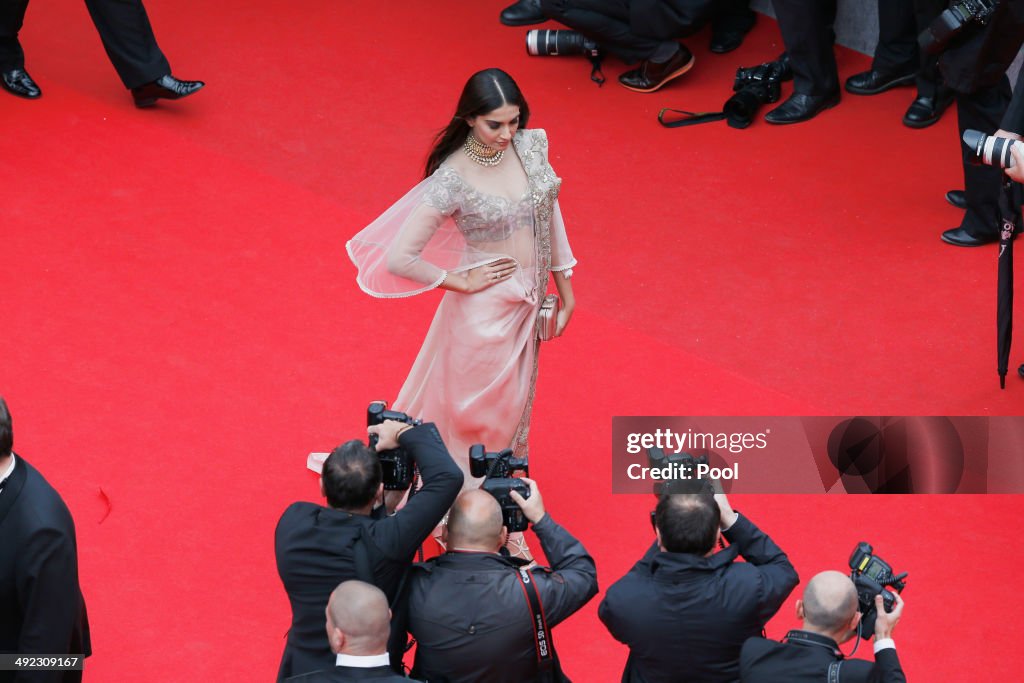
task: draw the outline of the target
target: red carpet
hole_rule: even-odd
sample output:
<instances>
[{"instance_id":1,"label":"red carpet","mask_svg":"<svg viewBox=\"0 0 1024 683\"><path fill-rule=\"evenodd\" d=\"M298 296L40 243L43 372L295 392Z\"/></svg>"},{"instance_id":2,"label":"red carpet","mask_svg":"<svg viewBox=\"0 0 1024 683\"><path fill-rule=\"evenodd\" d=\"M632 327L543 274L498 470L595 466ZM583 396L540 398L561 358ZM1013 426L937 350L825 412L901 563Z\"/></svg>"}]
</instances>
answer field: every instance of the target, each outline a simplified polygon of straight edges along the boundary
<instances>
[{"instance_id":1,"label":"red carpet","mask_svg":"<svg viewBox=\"0 0 1024 683\"><path fill-rule=\"evenodd\" d=\"M207 79L207 89L186 101L137 112L110 67L80 2L33 3L23 33L29 69L46 93L35 103L0 94L5 140L0 158L0 284L4 303L0 387L16 417L16 447L61 490L77 520L83 588L89 605L96 653L88 662L87 681L265 681L275 673L290 615L274 566L271 533L288 502L316 497L315 477L303 470L305 455L357 435L367 400L396 395L438 300L377 301L358 292L343 242L417 181L433 131L449 117L464 80L479 67L502 66L517 78L533 109L532 125L549 130L553 166L565 180L561 202L577 257L578 312L566 336L544 350L534 422L532 467L552 514L582 539L597 560L602 588L619 578L649 542L648 500L610 495L610 416L636 414L1001 415L1021 412L1024 384L1013 375L1000 393L995 372L995 249L956 250L937 238L960 218L941 196L961 184L953 113L931 129L913 132L898 123L913 91L854 98L804 125L660 129L654 118L660 106L713 111L728 97L735 67L772 59L782 50L775 23L763 19L740 51L722 57L708 53L706 33L689 40L698 60L693 71L659 94L637 95L613 83L624 67L609 59L603 89L590 84L584 59L527 57L522 30L498 25L499 3L337 3L149 1L150 16L178 77ZM909 678L915 681L1013 680L1018 674L1019 606L1005 587L1023 558L1015 527L1017 496L745 496L732 501L789 551L803 581L824 568L842 568L856 541L867 540L910 579L897 639ZM617 681L626 652L599 625L595 601L556 631L566 671L577 681ZM774 638L793 625L793 596L768 628ZM843 78L868 66L865 56L839 50Z\"/></svg>"}]
</instances>

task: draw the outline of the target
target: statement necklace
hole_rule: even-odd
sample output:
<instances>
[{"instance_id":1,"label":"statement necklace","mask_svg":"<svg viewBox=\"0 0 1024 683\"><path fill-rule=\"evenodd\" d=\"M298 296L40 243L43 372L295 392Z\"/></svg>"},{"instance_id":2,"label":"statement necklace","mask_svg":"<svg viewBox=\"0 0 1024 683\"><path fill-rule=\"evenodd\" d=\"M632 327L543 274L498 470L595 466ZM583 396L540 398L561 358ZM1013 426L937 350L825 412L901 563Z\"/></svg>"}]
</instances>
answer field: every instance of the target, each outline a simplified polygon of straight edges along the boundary
<instances>
[{"instance_id":1,"label":"statement necklace","mask_svg":"<svg viewBox=\"0 0 1024 683\"><path fill-rule=\"evenodd\" d=\"M463 147L465 154L473 161L485 167L493 167L500 163L503 157L505 150L494 150L479 142L471 132L466 137Z\"/></svg>"}]
</instances>

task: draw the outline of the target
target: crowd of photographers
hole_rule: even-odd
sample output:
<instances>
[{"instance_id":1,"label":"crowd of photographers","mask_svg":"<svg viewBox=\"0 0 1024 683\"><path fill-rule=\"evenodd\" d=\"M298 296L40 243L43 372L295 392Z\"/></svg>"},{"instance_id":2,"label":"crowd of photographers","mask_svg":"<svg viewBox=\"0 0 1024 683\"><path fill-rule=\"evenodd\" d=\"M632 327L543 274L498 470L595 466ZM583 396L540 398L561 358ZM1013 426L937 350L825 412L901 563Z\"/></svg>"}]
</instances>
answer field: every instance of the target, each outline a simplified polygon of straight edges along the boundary
<instances>
[{"instance_id":1,"label":"crowd of photographers","mask_svg":"<svg viewBox=\"0 0 1024 683\"><path fill-rule=\"evenodd\" d=\"M301 502L289 506L279 521L275 538L277 566L293 612L278 678L297 681L404 680L407 649L415 642L410 678L437 683L566 681L554 646L552 629L598 594L596 565L582 544L547 512L538 484L524 474L529 466L506 451L492 453L474 446L472 472L485 477L481 488L462 491L463 476L433 425L370 407L369 444L354 439L335 448L324 462L320 486L327 506ZM736 512L715 482L697 481L682 489L664 490L651 514L654 540L631 570L608 588L598 612L612 636L630 647L622 681L639 683L825 680L835 669L836 681L904 681L891 633L903 610L901 579L863 543L850 559L851 576L826 571L810 580L796 611L804 626L779 642L763 639L763 629L800 581L783 550L751 520ZM510 530L530 524L551 566L545 568L510 556L504 547ZM875 661L845 659L838 647L855 635L874 639ZM440 524L443 554L416 563L418 550Z\"/></svg>"},{"instance_id":2,"label":"crowd of photographers","mask_svg":"<svg viewBox=\"0 0 1024 683\"><path fill-rule=\"evenodd\" d=\"M916 86L916 93L901 121L910 128L923 128L938 122L947 108L955 102L958 119L957 145L963 153L964 188L947 191L946 200L965 212L959 225L941 232L944 243L971 248L1000 240L1001 169L978 164L972 150L960 145L966 131L975 130L1017 140L1024 131L1007 113L1012 91L1006 72L1024 44L1024 0L877 0L879 38L870 69L846 78L844 91L857 96L873 96L899 86ZM602 83L601 58L608 53L633 66L618 77L620 85L635 92L652 93L674 81L694 67L694 54L680 41L711 25L710 52L723 53L738 48L756 20L746 0L519 0L501 11L500 20L508 26L524 26L556 20L568 28L564 30L529 30L526 49L533 55L588 55L594 64L591 78ZM737 70L732 95L719 112L699 114L665 108L658 117L664 126L677 127L724 119L735 128L749 127L763 105L780 101L783 82L793 80L790 95L762 118L769 123L779 125L805 122L840 103L841 85L833 50L837 0L771 0L786 50L777 60Z\"/></svg>"}]
</instances>

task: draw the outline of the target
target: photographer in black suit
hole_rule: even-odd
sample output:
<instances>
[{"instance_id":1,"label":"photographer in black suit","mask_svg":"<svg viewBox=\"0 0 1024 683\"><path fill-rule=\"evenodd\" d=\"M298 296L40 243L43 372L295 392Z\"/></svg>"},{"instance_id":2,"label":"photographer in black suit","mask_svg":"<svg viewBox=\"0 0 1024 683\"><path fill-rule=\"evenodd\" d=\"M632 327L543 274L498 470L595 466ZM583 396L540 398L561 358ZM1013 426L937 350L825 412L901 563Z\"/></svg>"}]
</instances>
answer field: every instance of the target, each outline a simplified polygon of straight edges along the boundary
<instances>
[{"instance_id":1,"label":"photographer in black suit","mask_svg":"<svg viewBox=\"0 0 1024 683\"><path fill-rule=\"evenodd\" d=\"M747 0L528 0L506 8L502 15L504 23L526 24L535 13L560 22L583 34L628 64L640 62L639 66L620 75L618 81L626 89L645 93L654 92L692 68L695 56L678 39L695 33L711 20L716 29L711 48L715 52L727 52L738 47L755 22L755 14L747 5Z\"/></svg>"},{"instance_id":2,"label":"photographer in black suit","mask_svg":"<svg viewBox=\"0 0 1024 683\"><path fill-rule=\"evenodd\" d=\"M508 539L501 508L493 494L481 489L462 492L452 509L443 533L448 551L443 555L415 566L408 584L409 629L418 644L412 677L433 683L525 683L552 679L542 678L535 619L541 615L548 641L551 645L551 630L586 604L598 592L596 566L582 544L547 514L535 481L524 477L531 494L524 500L516 490L509 495L530 522L552 567L532 568L524 577L520 572L520 563L498 553ZM536 616L527 601L527 582L535 588L541 614Z\"/></svg>"},{"instance_id":3,"label":"photographer in black suit","mask_svg":"<svg viewBox=\"0 0 1024 683\"><path fill-rule=\"evenodd\" d=\"M630 652L622 678L623 683L732 683L738 679L740 650L745 639L759 633L798 583L797 573L782 550L751 521L733 510L724 494L701 493L662 495L654 513L656 540L644 556L627 574L609 588L599 608L599 616L615 639L629 646ZM727 549L714 551L720 533L732 544Z\"/></svg>"},{"instance_id":4,"label":"photographer in black suit","mask_svg":"<svg viewBox=\"0 0 1024 683\"><path fill-rule=\"evenodd\" d=\"M423 485L402 509L390 516L380 516L384 509L374 507L383 495L382 470L377 454L361 441L353 440L335 448L324 463L320 486L329 506L325 507L307 502L293 503L283 514L276 528L275 547L278 570L292 606L292 622L279 671L279 679L332 667L336 661L323 628L324 613L330 593L342 581L355 578L378 586L392 603L417 549L435 528L458 495L464 475L452 459L433 423L415 426L388 419L367 429L378 437L377 451L403 447L411 456L422 475ZM391 649L392 663L399 672L405 632L396 623Z\"/></svg>"},{"instance_id":5,"label":"photographer in black suit","mask_svg":"<svg viewBox=\"0 0 1024 683\"><path fill-rule=\"evenodd\" d=\"M19 455L14 454L12 421L6 403L0 397L0 652L24 655L62 655L87 656L91 654L89 627L84 600L79 585L75 527L70 513L60 496L34 467ZM69 683L82 681L82 671L57 671L22 673L0 670L0 681L7 683L36 682Z\"/></svg>"},{"instance_id":6,"label":"photographer in black suit","mask_svg":"<svg viewBox=\"0 0 1024 683\"><path fill-rule=\"evenodd\" d=\"M789 632L783 644L755 636L743 645L740 662L742 683L819 683L832 680L829 675L830 667L837 670L839 683L905 683L906 678L901 668L892 637L893 630L902 615L904 604L898 592L893 593L895 603L892 612L885 612L881 595L876 597L875 606L877 614L874 632L875 664L859 659L845 660L838 646L855 636L862 616L858 609L858 599L854 583L848 576L836 571L826 571L817 575L808 583L802 599L797 601L796 614L803 622L803 628Z\"/></svg>"},{"instance_id":7,"label":"photographer in black suit","mask_svg":"<svg viewBox=\"0 0 1024 683\"><path fill-rule=\"evenodd\" d=\"M159 99L179 99L195 92L205 85L200 81L183 81L173 77L168 61L158 46L146 12L141 0L84 0L108 56L126 88L130 89L135 103L139 108L151 106ZM24 54L18 39L29 0L1 0L0 5L0 86L14 95L31 99L41 97L41 89L25 70Z\"/></svg>"}]
</instances>

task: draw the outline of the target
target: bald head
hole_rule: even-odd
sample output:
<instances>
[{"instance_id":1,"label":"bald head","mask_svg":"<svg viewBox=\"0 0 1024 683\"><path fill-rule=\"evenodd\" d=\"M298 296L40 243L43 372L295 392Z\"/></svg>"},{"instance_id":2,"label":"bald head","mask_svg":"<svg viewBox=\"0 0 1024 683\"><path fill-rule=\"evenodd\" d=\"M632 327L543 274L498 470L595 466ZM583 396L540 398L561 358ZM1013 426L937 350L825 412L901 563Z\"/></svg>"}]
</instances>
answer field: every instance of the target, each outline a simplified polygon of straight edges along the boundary
<instances>
[{"instance_id":1,"label":"bald head","mask_svg":"<svg viewBox=\"0 0 1024 683\"><path fill-rule=\"evenodd\" d=\"M833 634L841 634L846 632L857 611L858 601L855 586L849 577L837 571L826 571L818 574L809 581L803 596L803 617L806 625L817 631Z\"/></svg>"},{"instance_id":2,"label":"bald head","mask_svg":"<svg viewBox=\"0 0 1024 683\"><path fill-rule=\"evenodd\" d=\"M457 498L450 511L447 526L447 542L449 548L491 551L496 551L502 544L503 519L500 506L495 498L489 493L479 489L464 492Z\"/></svg>"},{"instance_id":3,"label":"bald head","mask_svg":"<svg viewBox=\"0 0 1024 683\"><path fill-rule=\"evenodd\" d=\"M386 596L379 588L359 580L350 580L339 584L330 597L327 609L327 630L332 649L336 653L359 655L372 655L386 652L390 628L390 613Z\"/></svg>"}]
</instances>

